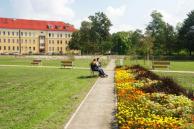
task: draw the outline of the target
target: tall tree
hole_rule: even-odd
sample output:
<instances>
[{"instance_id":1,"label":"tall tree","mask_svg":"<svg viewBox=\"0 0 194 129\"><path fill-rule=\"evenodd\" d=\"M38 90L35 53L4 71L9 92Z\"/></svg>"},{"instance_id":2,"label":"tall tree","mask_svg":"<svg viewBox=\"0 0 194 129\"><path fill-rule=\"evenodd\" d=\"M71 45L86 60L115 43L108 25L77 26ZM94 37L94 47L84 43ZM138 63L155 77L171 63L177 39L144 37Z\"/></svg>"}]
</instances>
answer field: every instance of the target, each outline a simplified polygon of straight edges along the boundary
<instances>
[{"instance_id":1,"label":"tall tree","mask_svg":"<svg viewBox=\"0 0 194 129\"><path fill-rule=\"evenodd\" d=\"M163 18L162 14L156 11L153 11L151 15L152 19L152 20L149 24L146 29L147 33L149 33L152 37L153 38L155 39L154 44L154 54L158 55L163 54L164 45L165 41L165 32L166 24L163 20L162 18Z\"/></svg>"},{"instance_id":2,"label":"tall tree","mask_svg":"<svg viewBox=\"0 0 194 129\"><path fill-rule=\"evenodd\" d=\"M129 49L130 52L128 53L133 54L139 54L137 55L142 54L141 47L142 43L141 45L141 42L143 35L141 30L138 29L136 30L135 31L130 33L129 36L129 40L131 41L129 41L131 46L130 47L130 51Z\"/></svg>"},{"instance_id":3,"label":"tall tree","mask_svg":"<svg viewBox=\"0 0 194 129\"><path fill-rule=\"evenodd\" d=\"M92 26L91 29L92 38L94 39L91 39L95 42L99 43L98 44L97 47L98 45L99 52L103 53L103 50L106 50L102 47L107 45L105 45L101 44L106 42L104 41L108 42L106 41L110 41L110 36L111 36L109 32L110 30L110 26L111 28L112 24L108 17L102 12L98 12L93 16L89 16L89 18L91 21Z\"/></svg>"},{"instance_id":4,"label":"tall tree","mask_svg":"<svg viewBox=\"0 0 194 129\"><path fill-rule=\"evenodd\" d=\"M177 42L176 38L177 40L177 34L174 29L174 27L167 23L166 25L165 32L165 39L164 46L165 54L170 55L174 52L178 51L179 49Z\"/></svg>"},{"instance_id":5,"label":"tall tree","mask_svg":"<svg viewBox=\"0 0 194 129\"><path fill-rule=\"evenodd\" d=\"M89 54L100 53L102 54L107 52L111 50L112 46L111 40L111 36L109 32L110 30L110 26L112 26L111 22L106 15L102 12L98 12L93 16L89 16L90 22L87 21L83 21L81 24L80 30L74 33L70 42L70 48L73 49L77 49L81 50L83 54Z\"/></svg>"},{"instance_id":6,"label":"tall tree","mask_svg":"<svg viewBox=\"0 0 194 129\"><path fill-rule=\"evenodd\" d=\"M154 53L153 52L154 40L155 40L149 33L145 33L144 36L141 41L142 41L142 43L140 47L140 48L144 54L145 55L147 56L147 60L148 66L150 65L149 62L150 58L150 54Z\"/></svg>"},{"instance_id":7,"label":"tall tree","mask_svg":"<svg viewBox=\"0 0 194 129\"><path fill-rule=\"evenodd\" d=\"M116 32L118 33L114 33L112 36L113 47L112 50L113 52L118 54L121 55L128 54L129 48L130 48L129 41L129 33L127 32Z\"/></svg>"},{"instance_id":8,"label":"tall tree","mask_svg":"<svg viewBox=\"0 0 194 129\"><path fill-rule=\"evenodd\" d=\"M188 51L190 56L192 55L192 51L194 51L194 10L192 11L188 14L188 18L184 20L184 22L182 26L179 31L179 39L181 43L182 48L187 50Z\"/></svg>"}]
</instances>

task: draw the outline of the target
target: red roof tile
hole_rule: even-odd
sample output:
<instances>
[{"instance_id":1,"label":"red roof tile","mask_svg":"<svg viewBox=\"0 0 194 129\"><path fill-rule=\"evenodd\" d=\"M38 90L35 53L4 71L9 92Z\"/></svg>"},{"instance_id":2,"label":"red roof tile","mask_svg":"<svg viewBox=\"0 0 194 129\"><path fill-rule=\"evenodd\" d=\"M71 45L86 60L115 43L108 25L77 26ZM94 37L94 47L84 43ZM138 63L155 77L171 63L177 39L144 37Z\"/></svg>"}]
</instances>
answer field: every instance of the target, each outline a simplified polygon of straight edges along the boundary
<instances>
[{"instance_id":1,"label":"red roof tile","mask_svg":"<svg viewBox=\"0 0 194 129\"><path fill-rule=\"evenodd\" d=\"M21 19L5 18L0 18L0 28L13 29L21 29L36 30L53 31L64 31L73 32L77 30L74 27L74 26L68 24L60 21L52 21L36 20L31 20Z\"/></svg>"}]
</instances>

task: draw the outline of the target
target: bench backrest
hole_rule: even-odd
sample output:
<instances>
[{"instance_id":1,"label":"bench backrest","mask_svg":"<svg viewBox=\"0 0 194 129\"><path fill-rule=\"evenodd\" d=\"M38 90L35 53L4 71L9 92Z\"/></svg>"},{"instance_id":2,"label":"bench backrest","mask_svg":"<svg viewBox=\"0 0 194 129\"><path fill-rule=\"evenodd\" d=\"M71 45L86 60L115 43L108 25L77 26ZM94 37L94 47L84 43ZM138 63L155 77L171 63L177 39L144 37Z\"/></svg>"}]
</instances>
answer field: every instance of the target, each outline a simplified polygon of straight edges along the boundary
<instances>
[{"instance_id":1,"label":"bench backrest","mask_svg":"<svg viewBox=\"0 0 194 129\"><path fill-rule=\"evenodd\" d=\"M41 60L33 60L33 62L41 62Z\"/></svg>"},{"instance_id":2,"label":"bench backrest","mask_svg":"<svg viewBox=\"0 0 194 129\"><path fill-rule=\"evenodd\" d=\"M73 61L61 61L62 65L71 65L72 66L73 65Z\"/></svg>"},{"instance_id":3,"label":"bench backrest","mask_svg":"<svg viewBox=\"0 0 194 129\"><path fill-rule=\"evenodd\" d=\"M153 61L152 64L155 65L170 65L170 61Z\"/></svg>"}]
</instances>

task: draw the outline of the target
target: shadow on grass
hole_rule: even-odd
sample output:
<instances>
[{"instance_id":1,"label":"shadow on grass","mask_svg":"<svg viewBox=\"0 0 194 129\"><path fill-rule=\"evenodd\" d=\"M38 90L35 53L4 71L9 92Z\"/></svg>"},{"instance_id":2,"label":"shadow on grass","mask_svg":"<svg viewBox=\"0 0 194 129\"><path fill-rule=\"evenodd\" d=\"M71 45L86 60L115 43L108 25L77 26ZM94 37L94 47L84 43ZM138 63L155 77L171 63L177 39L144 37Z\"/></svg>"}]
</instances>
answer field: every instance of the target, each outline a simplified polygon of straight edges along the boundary
<instances>
[{"instance_id":1,"label":"shadow on grass","mask_svg":"<svg viewBox=\"0 0 194 129\"><path fill-rule=\"evenodd\" d=\"M93 78L97 78L99 76L97 75L90 75L88 76L81 76L77 78L80 79L84 79Z\"/></svg>"}]
</instances>

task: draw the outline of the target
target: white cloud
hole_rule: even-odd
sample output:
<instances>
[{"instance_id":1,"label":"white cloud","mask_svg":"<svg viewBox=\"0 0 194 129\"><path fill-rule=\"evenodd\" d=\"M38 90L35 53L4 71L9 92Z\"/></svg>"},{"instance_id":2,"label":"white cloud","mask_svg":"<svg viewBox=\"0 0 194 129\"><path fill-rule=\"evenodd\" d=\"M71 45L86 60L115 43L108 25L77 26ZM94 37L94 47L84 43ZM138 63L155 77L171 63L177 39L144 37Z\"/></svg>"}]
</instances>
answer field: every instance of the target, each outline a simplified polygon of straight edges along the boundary
<instances>
[{"instance_id":1,"label":"white cloud","mask_svg":"<svg viewBox=\"0 0 194 129\"><path fill-rule=\"evenodd\" d=\"M74 11L69 7L74 1L75 0L10 0L10 1L12 4L13 9L16 16L20 18L26 18L37 19L54 20L67 20L72 19L75 15Z\"/></svg>"},{"instance_id":2,"label":"white cloud","mask_svg":"<svg viewBox=\"0 0 194 129\"><path fill-rule=\"evenodd\" d=\"M108 6L106 10L106 12L107 16L111 18L111 19L123 16L125 14L126 10L126 6L124 4L123 6L116 8L111 7L113 6Z\"/></svg>"},{"instance_id":3,"label":"white cloud","mask_svg":"<svg viewBox=\"0 0 194 129\"><path fill-rule=\"evenodd\" d=\"M122 25L115 25L111 27L111 31L109 32L113 33L121 31L128 31L135 30L135 28L133 26L125 24L120 24Z\"/></svg>"},{"instance_id":4,"label":"white cloud","mask_svg":"<svg viewBox=\"0 0 194 129\"><path fill-rule=\"evenodd\" d=\"M179 17L168 12L164 10L158 10L163 16L164 21L172 25L176 26L177 24L178 23L182 21L183 20L179 19Z\"/></svg>"}]
</instances>

